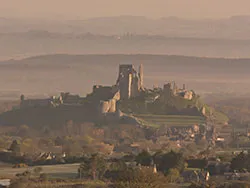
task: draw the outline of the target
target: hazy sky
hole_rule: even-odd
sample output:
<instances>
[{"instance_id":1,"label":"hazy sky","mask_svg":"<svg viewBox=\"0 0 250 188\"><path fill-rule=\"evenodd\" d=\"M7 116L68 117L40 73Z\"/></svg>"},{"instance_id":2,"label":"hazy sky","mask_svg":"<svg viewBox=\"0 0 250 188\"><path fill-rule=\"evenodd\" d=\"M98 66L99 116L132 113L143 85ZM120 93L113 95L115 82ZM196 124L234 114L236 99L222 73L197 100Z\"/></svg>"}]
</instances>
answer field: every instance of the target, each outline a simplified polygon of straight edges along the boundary
<instances>
[{"instance_id":1,"label":"hazy sky","mask_svg":"<svg viewBox=\"0 0 250 188\"><path fill-rule=\"evenodd\" d=\"M126 15L145 16L155 18L171 16L176 16L186 18L216 18L229 17L235 15L245 15L250 14L250 0L0 0L0 17L33 17L61 19L83 19L91 17L112 16Z\"/></svg>"}]
</instances>

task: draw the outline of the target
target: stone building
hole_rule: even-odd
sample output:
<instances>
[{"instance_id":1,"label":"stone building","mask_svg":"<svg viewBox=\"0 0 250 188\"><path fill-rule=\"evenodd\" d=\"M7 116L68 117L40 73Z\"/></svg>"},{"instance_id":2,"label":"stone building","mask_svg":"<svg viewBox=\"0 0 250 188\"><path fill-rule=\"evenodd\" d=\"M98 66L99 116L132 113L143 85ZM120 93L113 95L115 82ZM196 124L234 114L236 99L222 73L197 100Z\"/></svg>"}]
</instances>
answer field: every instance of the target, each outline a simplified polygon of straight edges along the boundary
<instances>
[{"instance_id":1,"label":"stone building","mask_svg":"<svg viewBox=\"0 0 250 188\"><path fill-rule=\"evenodd\" d=\"M184 84L182 89L178 88L176 83L174 82L170 82L166 84L164 84L163 91L165 97L165 101L170 98L168 97L178 96L183 97L183 98L188 100L192 100L194 93L190 90L186 90L185 85L186 84Z\"/></svg>"},{"instance_id":2,"label":"stone building","mask_svg":"<svg viewBox=\"0 0 250 188\"><path fill-rule=\"evenodd\" d=\"M172 84L170 83L166 84L164 84L163 89L164 103L166 103L169 99L170 97L174 96L174 93L172 89Z\"/></svg>"},{"instance_id":3,"label":"stone building","mask_svg":"<svg viewBox=\"0 0 250 188\"><path fill-rule=\"evenodd\" d=\"M129 99L138 96L143 89L143 68L141 64L139 67L139 72L138 74L134 67L134 66L130 64L124 64L119 66L119 73L118 78L116 84L118 87L120 91L121 99Z\"/></svg>"},{"instance_id":4,"label":"stone building","mask_svg":"<svg viewBox=\"0 0 250 188\"><path fill-rule=\"evenodd\" d=\"M105 86L95 85L93 88L92 96L91 97L93 101L97 101L98 103L97 110L98 108L98 114L102 116L108 113L118 113L119 111L117 107L117 101L121 100L120 99L120 92L117 86Z\"/></svg>"}]
</instances>

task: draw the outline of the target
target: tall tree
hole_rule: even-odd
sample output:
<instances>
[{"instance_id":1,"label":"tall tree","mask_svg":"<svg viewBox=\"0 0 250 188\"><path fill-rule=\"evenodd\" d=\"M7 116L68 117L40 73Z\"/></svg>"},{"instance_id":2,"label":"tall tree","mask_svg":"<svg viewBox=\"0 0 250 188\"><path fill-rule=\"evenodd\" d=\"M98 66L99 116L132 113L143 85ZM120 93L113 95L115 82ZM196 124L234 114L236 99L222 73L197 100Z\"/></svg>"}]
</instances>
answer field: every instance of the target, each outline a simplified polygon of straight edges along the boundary
<instances>
[{"instance_id":1,"label":"tall tree","mask_svg":"<svg viewBox=\"0 0 250 188\"><path fill-rule=\"evenodd\" d=\"M152 160L152 155L151 157L150 153L145 150L142 151L142 152L138 154L136 158L136 162L144 166L148 166L150 165Z\"/></svg>"},{"instance_id":2,"label":"tall tree","mask_svg":"<svg viewBox=\"0 0 250 188\"><path fill-rule=\"evenodd\" d=\"M94 180L98 179L102 179L102 178L104 174L107 169L107 164L105 160L101 155L97 154L92 154L90 158L86 159L80 166L78 170L78 173L80 178L91 178Z\"/></svg>"},{"instance_id":3,"label":"tall tree","mask_svg":"<svg viewBox=\"0 0 250 188\"><path fill-rule=\"evenodd\" d=\"M164 172L162 173L167 173L169 169L174 168L180 171L181 173L185 167L185 160L184 156L180 153L174 152L175 151L171 151L168 153L160 153L160 152L155 154L154 157L154 162L156 163L157 167L158 170Z\"/></svg>"},{"instance_id":4,"label":"tall tree","mask_svg":"<svg viewBox=\"0 0 250 188\"><path fill-rule=\"evenodd\" d=\"M161 173L153 173L153 170L149 168L145 168L145 167L141 169L132 169L130 168L126 170L119 173L118 176L118 177L114 183L116 188L155 188L168 187L168 181L166 177Z\"/></svg>"},{"instance_id":5,"label":"tall tree","mask_svg":"<svg viewBox=\"0 0 250 188\"><path fill-rule=\"evenodd\" d=\"M243 153L245 152L241 152L241 153L236 156L236 157L232 159L231 164L231 168L234 170L241 170L245 169L250 170L250 157L249 159L250 155L248 154Z\"/></svg>"}]
</instances>

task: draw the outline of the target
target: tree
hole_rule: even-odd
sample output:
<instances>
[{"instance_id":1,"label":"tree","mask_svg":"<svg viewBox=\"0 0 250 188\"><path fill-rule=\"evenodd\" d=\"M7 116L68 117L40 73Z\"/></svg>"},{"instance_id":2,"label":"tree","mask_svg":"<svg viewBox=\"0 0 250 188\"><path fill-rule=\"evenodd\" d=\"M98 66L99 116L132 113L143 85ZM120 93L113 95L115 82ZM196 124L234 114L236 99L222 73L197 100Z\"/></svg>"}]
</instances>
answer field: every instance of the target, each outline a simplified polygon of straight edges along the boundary
<instances>
[{"instance_id":1,"label":"tree","mask_svg":"<svg viewBox=\"0 0 250 188\"><path fill-rule=\"evenodd\" d=\"M110 179L112 181L116 180L117 179L119 174L122 172L126 171L128 168L125 162L121 160L117 160L119 161L115 161L110 164L108 169L105 173L105 178Z\"/></svg>"},{"instance_id":2,"label":"tree","mask_svg":"<svg viewBox=\"0 0 250 188\"><path fill-rule=\"evenodd\" d=\"M10 188L26 188L27 187L26 183L18 180L17 180L13 182L12 181L9 187Z\"/></svg>"},{"instance_id":3,"label":"tree","mask_svg":"<svg viewBox=\"0 0 250 188\"><path fill-rule=\"evenodd\" d=\"M119 161L112 162L109 167L109 170L120 171L122 171L127 170L127 166L125 162L121 160L117 160Z\"/></svg>"},{"instance_id":4,"label":"tree","mask_svg":"<svg viewBox=\"0 0 250 188\"><path fill-rule=\"evenodd\" d=\"M203 169L207 166L208 162L206 158L202 158L204 159L191 159L187 160L188 166L188 167L192 168L196 168Z\"/></svg>"},{"instance_id":5,"label":"tree","mask_svg":"<svg viewBox=\"0 0 250 188\"><path fill-rule=\"evenodd\" d=\"M17 182L20 183L22 182L23 183L29 182L27 181L29 180L31 176L31 172L29 171L24 171L26 172L16 174L17 179L18 178L16 182L15 180L14 185L17 185L15 183L17 183Z\"/></svg>"},{"instance_id":6,"label":"tree","mask_svg":"<svg viewBox=\"0 0 250 188\"><path fill-rule=\"evenodd\" d=\"M35 175L38 175L36 176L40 175L40 174L42 171L43 170L42 167L35 167L33 171Z\"/></svg>"},{"instance_id":7,"label":"tree","mask_svg":"<svg viewBox=\"0 0 250 188\"><path fill-rule=\"evenodd\" d=\"M159 152L154 155L154 161L156 164L158 170L164 173L167 173L169 169L174 168L175 168L180 172L182 172L184 170L185 166L185 160L183 156L183 154L172 151L168 152L170 153L163 153Z\"/></svg>"},{"instance_id":8,"label":"tree","mask_svg":"<svg viewBox=\"0 0 250 188\"><path fill-rule=\"evenodd\" d=\"M48 178L48 174L44 173L43 173L41 174L40 175L40 180L43 181L47 181L49 177Z\"/></svg>"},{"instance_id":9,"label":"tree","mask_svg":"<svg viewBox=\"0 0 250 188\"><path fill-rule=\"evenodd\" d=\"M86 159L85 160L80 166L78 170L79 177L82 178L91 178L94 180L98 179L102 179L105 172L106 172L107 168L107 164L105 160L101 155L97 154L92 154L90 158Z\"/></svg>"},{"instance_id":10,"label":"tree","mask_svg":"<svg viewBox=\"0 0 250 188\"><path fill-rule=\"evenodd\" d=\"M237 155L237 156L232 159L231 164L231 169L236 170L241 170L245 169L250 170L250 157L249 159L250 155L248 154L243 153L245 152L241 152L241 153Z\"/></svg>"},{"instance_id":11,"label":"tree","mask_svg":"<svg viewBox=\"0 0 250 188\"><path fill-rule=\"evenodd\" d=\"M165 176L161 173L153 173L152 169L147 168L137 169L128 168L128 169L119 173L117 178L114 184L116 188L152 188L167 187L167 180Z\"/></svg>"},{"instance_id":12,"label":"tree","mask_svg":"<svg viewBox=\"0 0 250 188\"><path fill-rule=\"evenodd\" d=\"M20 151L20 144L16 141L18 140L14 140L11 145L9 149L11 151L15 153L19 153Z\"/></svg>"},{"instance_id":13,"label":"tree","mask_svg":"<svg viewBox=\"0 0 250 188\"><path fill-rule=\"evenodd\" d=\"M171 183L174 183L179 179L180 175L179 170L175 168L171 168L171 170L170 168L167 174L168 181Z\"/></svg>"},{"instance_id":14,"label":"tree","mask_svg":"<svg viewBox=\"0 0 250 188\"><path fill-rule=\"evenodd\" d=\"M149 166L151 164L152 158L152 157L149 152L148 152L144 150L140 153L139 153L137 157L136 158L136 162L144 166Z\"/></svg>"}]
</instances>

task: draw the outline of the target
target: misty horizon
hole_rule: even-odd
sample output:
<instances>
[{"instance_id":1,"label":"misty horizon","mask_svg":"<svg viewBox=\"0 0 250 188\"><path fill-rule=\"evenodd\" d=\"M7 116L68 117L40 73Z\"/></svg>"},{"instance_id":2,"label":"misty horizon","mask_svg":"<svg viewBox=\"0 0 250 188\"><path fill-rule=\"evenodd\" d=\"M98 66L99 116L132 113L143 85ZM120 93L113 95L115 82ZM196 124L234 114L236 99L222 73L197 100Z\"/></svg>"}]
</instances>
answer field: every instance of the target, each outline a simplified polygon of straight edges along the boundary
<instances>
[{"instance_id":1,"label":"misty horizon","mask_svg":"<svg viewBox=\"0 0 250 188\"><path fill-rule=\"evenodd\" d=\"M1 2L0 13L1 11L0 17L36 18L44 18L51 19L58 18L62 20L69 19L87 19L93 17L110 17L124 15L145 16L151 18L158 18L171 16L192 19L216 18L217 19L230 17L236 15L249 15L249 10L250 2L246 0L241 0L237 1L233 0L222 0L214 2L207 0L199 1L201 0L191 0L187 1L177 0L150 0L122 1L108 0L104 1L76 0L56 0L50 1L46 0L42 1L22 0L24 1L15 1L15 4L11 1L5 1Z\"/></svg>"},{"instance_id":2,"label":"misty horizon","mask_svg":"<svg viewBox=\"0 0 250 188\"><path fill-rule=\"evenodd\" d=\"M165 19L179 20L188 21L220 21L229 19L246 18L250 18L250 13L246 14L234 14L226 16L220 17L212 17L214 16L208 17L199 17L195 18L182 16L174 15L170 15L155 17L151 17L146 15L126 14L109 15L105 16L98 16L78 17L74 17L66 18L62 16L54 16L50 18L46 17L32 16L33 17L25 16L20 16L6 15L0 14L0 21L6 19L20 21L43 21L47 22L72 21L90 21L100 19L119 18L129 17L133 18L143 18L149 20L155 21Z\"/></svg>"}]
</instances>

